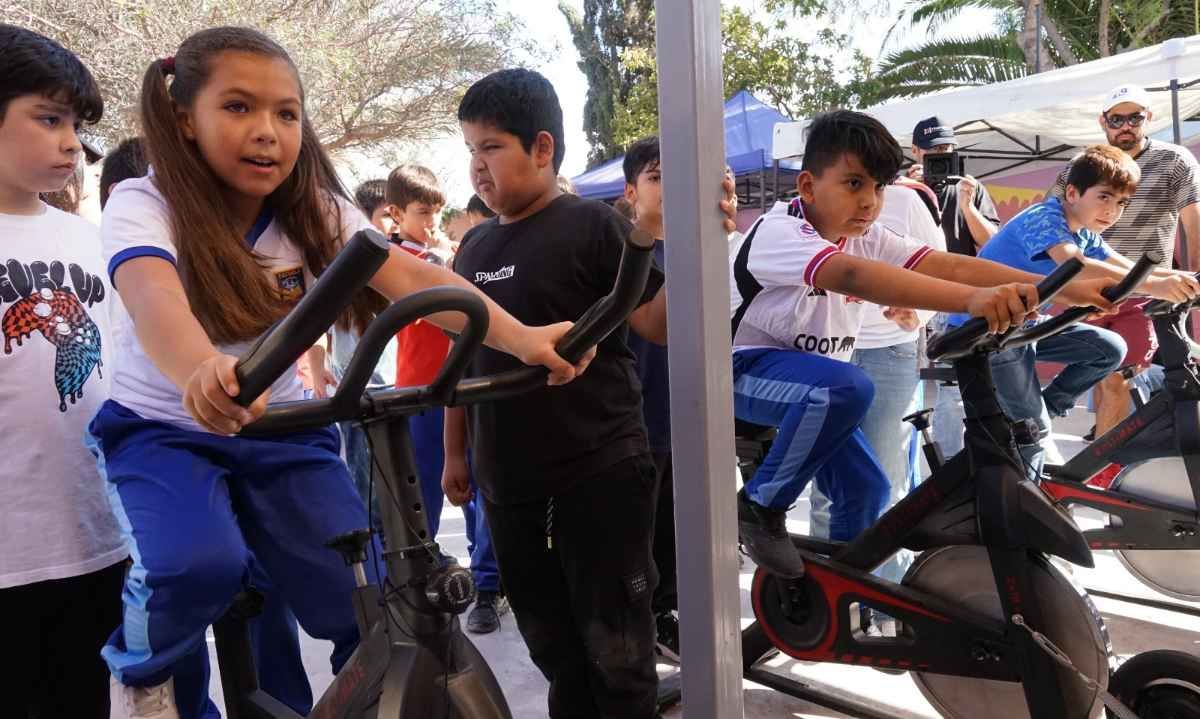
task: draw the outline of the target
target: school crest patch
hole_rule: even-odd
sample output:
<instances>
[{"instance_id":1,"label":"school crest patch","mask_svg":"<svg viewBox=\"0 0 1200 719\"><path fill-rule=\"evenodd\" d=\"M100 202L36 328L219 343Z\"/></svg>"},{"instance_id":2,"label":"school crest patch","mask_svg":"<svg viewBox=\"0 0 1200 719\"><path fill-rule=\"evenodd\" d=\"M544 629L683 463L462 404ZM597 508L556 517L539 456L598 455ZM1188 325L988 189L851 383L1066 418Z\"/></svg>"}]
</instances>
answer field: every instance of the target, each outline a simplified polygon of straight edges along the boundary
<instances>
[{"instance_id":1,"label":"school crest patch","mask_svg":"<svg viewBox=\"0 0 1200 719\"><path fill-rule=\"evenodd\" d=\"M288 301L295 301L300 299L306 292L305 281L302 266L275 271L274 275L282 298Z\"/></svg>"}]
</instances>

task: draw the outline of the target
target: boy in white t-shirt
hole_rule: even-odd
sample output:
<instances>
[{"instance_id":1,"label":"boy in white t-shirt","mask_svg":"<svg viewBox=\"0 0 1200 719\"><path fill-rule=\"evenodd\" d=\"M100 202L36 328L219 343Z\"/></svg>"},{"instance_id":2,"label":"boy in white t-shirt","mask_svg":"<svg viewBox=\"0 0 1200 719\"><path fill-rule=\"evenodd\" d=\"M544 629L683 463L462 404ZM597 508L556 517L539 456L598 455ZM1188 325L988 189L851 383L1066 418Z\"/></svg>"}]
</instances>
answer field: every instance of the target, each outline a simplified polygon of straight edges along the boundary
<instances>
[{"instance_id":1,"label":"boy in white t-shirt","mask_svg":"<svg viewBox=\"0 0 1200 719\"><path fill-rule=\"evenodd\" d=\"M779 435L754 478L738 493L739 537L746 550L758 564L785 577L801 577L805 568L785 529L786 512L812 478L832 502L830 538L848 542L875 520L886 504L891 487L859 428L875 392L869 377L849 363L865 311L864 299L888 307L967 312L987 319L992 331L1001 331L1033 313L1039 303L1033 284L1041 277L983 260L938 251L877 224L884 190L896 175L903 158L899 145L878 121L859 112L836 111L817 116L808 129L802 171L796 180L799 197L790 204L778 203L752 227L730 261L735 413L740 420L779 427ZM1064 303L1112 308L1099 292L1113 281L1073 281L1059 296Z\"/></svg>"},{"instance_id":2,"label":"boy in white t-shirt","mask_svg":"<svg viewBox=\"0 0 1200 719\"><path fill-rule=\"evenodd\" d=\"M4 716L97 719L109 716L108 675L99 650L121 619L121 593L127 552L93 459L83 442L86 425L109 394L110 360L109 307L115 296L108 285L96 226L40 202L39 193L61 191L73 174L82 149L77 130L100 119L104 107L94 78L76 56L48 38L12 25L0 25L0 184L0 320L5 342L0 358L0 452L5 465L0 477L0 616L5 617L5 639L13 649L1 699Z\"/></svg>"}]
</instances>

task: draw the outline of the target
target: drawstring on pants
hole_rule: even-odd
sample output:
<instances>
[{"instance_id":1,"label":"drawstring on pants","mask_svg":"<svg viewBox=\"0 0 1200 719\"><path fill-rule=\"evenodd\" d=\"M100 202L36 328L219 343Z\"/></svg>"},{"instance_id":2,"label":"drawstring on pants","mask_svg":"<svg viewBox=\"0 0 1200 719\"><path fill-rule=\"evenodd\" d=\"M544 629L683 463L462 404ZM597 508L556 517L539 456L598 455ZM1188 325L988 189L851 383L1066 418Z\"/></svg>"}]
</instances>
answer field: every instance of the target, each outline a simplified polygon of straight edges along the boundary
<instances>
[{"instance_id":1,"label":"drawstring on pants","mask_svg":"<svg viewBox=\"0 0 1200 719\"><path fill-rule=\"evenodd\" d=\"M545 522L545 529L547 549L553 549L553 535L554 499L552 495L547 501L547 506Z\"/></svg>"}]
</instances>

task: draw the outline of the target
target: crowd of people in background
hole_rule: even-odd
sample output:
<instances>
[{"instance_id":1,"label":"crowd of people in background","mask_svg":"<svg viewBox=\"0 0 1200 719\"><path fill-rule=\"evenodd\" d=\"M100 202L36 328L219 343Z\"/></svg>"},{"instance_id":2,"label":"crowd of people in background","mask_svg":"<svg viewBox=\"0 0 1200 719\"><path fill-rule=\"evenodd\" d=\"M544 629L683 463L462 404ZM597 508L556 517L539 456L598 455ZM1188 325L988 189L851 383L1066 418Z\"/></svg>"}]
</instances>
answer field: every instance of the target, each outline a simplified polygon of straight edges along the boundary
<instances>
[{"instance_id":1,"label":"crowd of people in background","mask_svg":"<svg viewBox=\"0 0 1200 719\"><path fill-rule=\"evenodd\" d=\"M488 305L492 329L470 372L489 375L529 364L548 366L554 387L476 407L427 410L407 419L431 541L436 541L445 500L462 508L477 599L466 620L471 633L497 632L511 610L533 661L548 679L550 717L654 717L657 657L680 662L666 312L662 158L656 136L633 142L624 159L625 192L612 206L578 197L560 171L565 151L560 103L549 81L531 70L501 70L474 83L457 109L475 193L462 210L447 208L447 190L429 168L409 162L346 193L308 122L298 73L286 51L257 30L217 27L191 35L173 56L148 61L141 100L143 136L122 141L103 158L100 229L75 216L82 190L80 127L100 121L105 103L90 72L67 48L29 30L0 24L0 294L5 342L0 438L9 468L0 490L0 608L24 653L5 704L18 717L213 717L205 630L247 583L266 596L254 638L273 658L260 666L262 687L303 715L314 701L300 657L299 630L331 642L335 673L359 641L349 601L352 579L323 540L379 521L370 438L356 422L267 440L237 436L267 408L268 396L238 407L235 359L309 288L349 235L368 226L388 237L394 250L372 284L268 394L270 403L335 392L367 324L387 303L424 287L451 284L478 293ZM1035 282L1065 258L1083 258L1086 271L1059 296L1063 303L1096 307L1107 316L1034 346L999 354L992 363L1006 414L1037 427L1022 450L1034 472L1049 443L1050 422L1095 388L1098 435L1129 411L1121 365L1152 366L1154 333L1135 301L1114 309L1099 295L1151 248L1167 259L1138 289L1145 296L1183 302L1200 293L1195 277L1171 266L1177 224L1200 239L1200 168L1188 150L1144 137L1153 110L1143 89L1122 85L1106 97L1098 120L1109 142L1080 152L1044 201L1002 226L986 188L970 175L928 185L921 160L958 147L953 128L934 117L914 127L909 164L897 142L874 117L841 109L812 120L794 199L776 203L729 246L735 414L780 430L759 471L736 495L740 542L756 563L789 578L806 571L785 527L786 512L811 481L813 535L851 540L921 479L901 418L920 402L917 346L923 329L983 316L995 331L1036 318ZM656 265L627 326L574 365L552 350L568 325L612 286L624 239L635 227L655 238ZM459 325L438 315L404 327L381 354L367 389L426 385L437 375ZM961 408L945 386L934 418L947 455L961 447ZM737 202L727 175L720 209L731 232ZM1035 369L1040 359L1068 365L1043 388ZM910 559L901 555L878 571L898 581ZM870 630L894 632L880 616Z\"/></svg>"}]
</instances>

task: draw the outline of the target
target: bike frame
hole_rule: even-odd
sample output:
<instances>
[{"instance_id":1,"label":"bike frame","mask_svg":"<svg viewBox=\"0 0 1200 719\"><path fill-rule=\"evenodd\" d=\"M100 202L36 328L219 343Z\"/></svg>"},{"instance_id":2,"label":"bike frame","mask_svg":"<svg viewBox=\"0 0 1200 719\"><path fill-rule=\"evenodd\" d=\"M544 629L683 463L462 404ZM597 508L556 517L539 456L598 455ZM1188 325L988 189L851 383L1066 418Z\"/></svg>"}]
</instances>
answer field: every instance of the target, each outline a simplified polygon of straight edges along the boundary
<instances>
[{"instance_id":1,"label":"bike frame","mask_svg":"<svg viewBox=\"0 0 1200 719\"><path fill-rule=\"evenodd\" d=\"M323 719L460 719L511 719L511 713L493 673L476 648L463 636L456 614L471 597L469 579L455 580L439 568L440 551L430 539L411 448L406 417L425 408L467 405L512 397L546 386L546 369L531 366L461 381L466 368L488 333L488 311L480 297L459 288L441 287L419 291L387 307L367 327L333 397L285 403L272 407L244 433L261 435L294 431L344 421L359 421L366 429L374 451L373 480L381 489L381 518L387 549L382 556L388 570L383 594L369 583L360 552L361 536L338 537L337 544L353 567L357 587L353 597L361 642L309 715ZM236 368L241 392L236 401L246 407L323 335L358 290L364 287L389 255L387 240L371 230L356 233L297 306L249 349ZM364 392L382 350L400 329L423 317L442 312L461 312L467 319L434 381L426 386ZM652 263L653 237L636 229L626 238L613 289L591 307L555 345L559 355L573 363L620 326L639 303ZM233 719L294 719L298 715L259 689L249 637L247 600L241 600L214 625L228 715Z\"/></svg>"},{"instance_id":2,"label":"bike frame","mask_svg":"<svg viewBox=\"0 0 1200 719\"><path fill-rule=\"evenodd\" d=\"M981 354L958 359L955 367L968 409L967 447L857 537L845 544L792 535L806 563L806 577L794 584L758 569L751 593L757 617L776 617L777 622L756 622L743 631L744 676L802 698L868 718L889 716L880 709L848 697L830 698L805 684L769 672L760 665L777 649L796 659L919 671L1021 683L1033 719L1061 719L1068 711L1057 665L1024 629L927 593L877 578L870 572L902 548L921 550L953 545L981 545L987 547L1005 618L1019 615L1033 629L1046 624L1032 587L1030 564L1044 561L1047 553L1090 567L1092 557L1077 527L1027 480L1018 462L1010 425L995 399L988 356ZM799 587L805 592L819 592L822 599L807 604L825 614L818 633L808 621L791 632L782 607L802 599L783 596ZM857 606L880 610L915 632L915 636L869 637L862 631ZM674 683L666 683L659 697L664 705L674 698Z\"/></svg>"},{"instance_id":3,"label":"bike frame","mask_svg":"<svg viewBox=\"0 0 1200 719\"><path fill-rule=\"evenodd\" d=\"M381 604L379 586L364 582L353 592L356 616L362 641L308 715L314 719L354 717L430 717L465 716L498 719L512 717L497 681L475 646L462 634L457 618L432 605L423 590L440 556L436 543L430 541L411 449L406 415L399 415L366 424L374 456L373 479L380 492L380 513L386 546L396 548L383 553L389 592ZM301 719L299 715L259 689L250 645L247 613L230 612L214 626L228 719Z\"/></svg>"},{"instance_id":4,"label":"bike frame","mask_svg":"<svg viewBox=\"0 0 1200 719\"><path fill-rule=\"evenodd\" d=\"M1114 489L1098 489L1083 484L1093 475L1112 464L1126 465L1153 458L1179 456L1183 460L1194 498L1200 497L1200 377L1195 364L1190 358L1184 323L1188 315L1186 307L1152 315L1165 368L1166 387L1121 422L1043 480L1042 489L1065 507L1089 507L1120 519L1103 527L1088 530L1084 533L1092 549L1136 549L1159 550L1200 549L1200 515L1195 508L1139 498Z\"/></svg>"}]
</instances>

